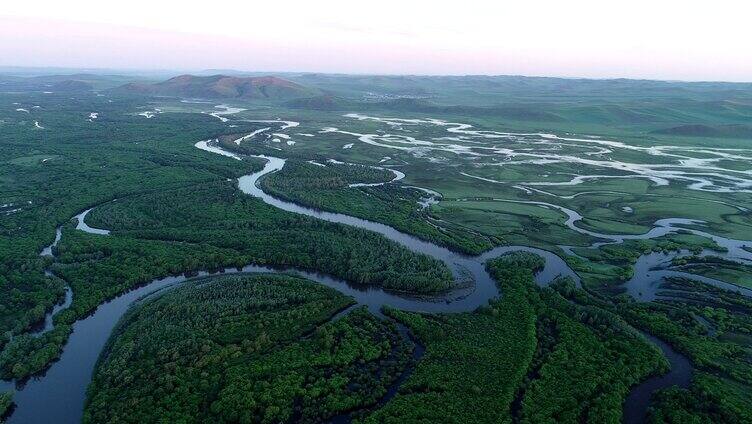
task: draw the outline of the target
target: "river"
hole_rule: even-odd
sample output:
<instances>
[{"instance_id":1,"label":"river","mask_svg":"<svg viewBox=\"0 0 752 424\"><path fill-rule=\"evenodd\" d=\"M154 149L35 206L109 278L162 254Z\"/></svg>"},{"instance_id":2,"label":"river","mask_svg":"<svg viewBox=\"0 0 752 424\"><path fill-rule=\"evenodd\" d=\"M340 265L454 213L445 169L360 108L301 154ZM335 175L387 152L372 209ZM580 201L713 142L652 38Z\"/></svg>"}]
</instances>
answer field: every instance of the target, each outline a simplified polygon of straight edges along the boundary
<instances>
[{"instance_id":1,"label":"river","mask_svg":"<svg viewBox=\"0 0 752 424\"><path fill-rule=\"evenodd\" d=\"M495 248L478 256L463 255L397 230L387 225L342 214L317 210L276 198L263 191L258 184L261 178L284 167L285 159L262 156L267 162L261 171L239 178L238 186L241 191L285 211L373 231L413 251L431 256L447 264L457 280L470 279L475 283L435 297L416 297L388 292L373 286L360 286L326 275L299 269L262 267L251 264L240 269L230 268L220 271L224 273L282 273L300 276L338 290L379 316L384 305L404 310L438 313L452 313L472 311L500 295L496 283L485 269L484 262L506 253L524 251L537 254L545 258L545 267L536 276L536 281L543 286L559 276L569 276L579 283L580 279L561 257L549 251L525 246L504 246ZM151 293L190 279L182 275L156 279L99 306L93 314L76 322L60 358L44 374L17 385L14 399L17 407L8 423L76 423L81 421L86 390L101 351L116 324L133 302ZM672 373L651 379L632 388L625 407L633 417L644 417L651 395L655 390L676 384L686 388L692 371L686 359L657 339L650 340L665 353L672 367ZM634 276L626 286L631 293L650 296L654 282L655 264L673 256L651 254L640 257ZM620 242L629 238L652 238L675 230L678 221L663 221L648 233L638 236L604 236L610 242ZM239 155L224 150L211 140L195 143L198 148L234 159L242 159ZM747 255L743 242L713 236L715 240L732 248L728 256ZM104 236L110 234L108 230L91 228L83 221L90 208L78 215L77 229ZM577 231L585 231L576 226L576 212L565 210L569 218L567 225ZM52 329L52 315L71 301L67 296L66 303L55 309L46 320L43 331ZM41 252L50 256L61 235L58 228L55 242ZM0 389L12 387L13 382L2 382ZM709 284L728 284L707 278ZM200 271L196 277L204 277L211 274ZM752 292L731 286L749 296Z\"/></svg>"}]
</instances>

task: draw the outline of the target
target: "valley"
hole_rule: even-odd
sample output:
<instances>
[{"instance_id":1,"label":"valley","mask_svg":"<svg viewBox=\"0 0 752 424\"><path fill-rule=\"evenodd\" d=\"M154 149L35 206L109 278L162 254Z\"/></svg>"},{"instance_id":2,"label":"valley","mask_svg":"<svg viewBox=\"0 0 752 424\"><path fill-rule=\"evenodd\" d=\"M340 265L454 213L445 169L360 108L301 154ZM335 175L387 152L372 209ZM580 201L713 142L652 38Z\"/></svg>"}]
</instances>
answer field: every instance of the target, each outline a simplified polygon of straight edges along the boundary
<instances>
[{"instance_id":1,"label":"valley","mask_svg":"<svg viewBox=\"0 0 752 424\"><path fill-rule=\"evenodd\" d=\"M748 274L752 259L752 152L743 139L705 132L660 131L656 126L679 127L687 116L700 125L746 125L752 117L747 86L686 86L662 100L633 100L648 82L616 87L609 103L576 94L601 82L581 82L569 94L577 103L528 104L557 80L544 80L521 95L501 76L496 85L503 109L482 95L468 97L445 80L423 77L390 81L391 90L404 94L423 86L427 99L365 100L360 90L386 90L377 79L365 82L345 76L296 75L287 80L248 79L297 90L259 91L263 96L224 90L244 78L184 78L100 90L68 84L65 94L32 91L2 94L0 136L8 167L0 173L2 277L0 375L15 404L7 422L152 422L162 420L193 422L543 422L681 422L688 417L715 422L745 422L749 417L752 285ZM601 113L584 114L584 106L601 111L628 108L634 114L614 114L606 125ZM711 113L697 113L697 98L728 105ZM479 84L478 92L495 93Z\"/></svg>"}]
</instances>

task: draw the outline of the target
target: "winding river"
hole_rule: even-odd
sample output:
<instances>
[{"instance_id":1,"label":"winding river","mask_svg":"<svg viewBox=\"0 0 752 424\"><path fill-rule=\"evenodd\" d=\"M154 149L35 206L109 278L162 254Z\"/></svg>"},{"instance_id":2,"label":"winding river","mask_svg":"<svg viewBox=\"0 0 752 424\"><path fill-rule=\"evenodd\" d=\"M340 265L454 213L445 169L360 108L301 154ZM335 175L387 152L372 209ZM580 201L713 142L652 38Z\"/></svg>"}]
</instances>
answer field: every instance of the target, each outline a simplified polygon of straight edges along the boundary
<instances>
[{"instance_id":1,"label":"winding river","mask_svg":"<svg viewBox=\"0 0 752 424\"><path fill-rule=\"evenodd\" d=\"M495 282L485 270L484 262L505 253L523 251L538 254L545 259L545 268L536 275L536 281L543 286L559 276L569 276L579 283L580 279L561 257L549 251L525 246L504 246L495 248L478 256L463 255L399 231L387 225L342 214L317 210L273 197L259 188L258 183L261 178L284 167L285 159L261 156L268 161L261 171L239 178L238 187L242 192L259 198L268 204L286 211L373 231L413 251L428 255L445 263L458 281L471 281L475 284L463 284L449 293L433 297L412 297L388 292L376 287L355 285L327 275L294 268L277 268L249 265L239 269L229 267L220 273L282 273L300 276L330 287L352 298L378 316L382 316L381 307L387 306L410 311L451 313L471 311L500 295ZM76 423L81 421L86 390L102 348L120 318L135 301L151 293L187 281L189 277L181 275L157 279L100 305L93 314L73 324L73 331L59 359L43 374L23 383L1 382L0 389L16 386L14 400L17 406L8 423ZM691 368L686 360L657 339L650 339L667 355L673 370L665 376L651 379L633 388L627 401L627 408L633 417L644 418L652 391L675 384L685 386L689 383ZM660 259L645 254L644 267L639 262L631 285L645 289L653 282L654 262ZM195 143L197 148L241 161L240 155L224 150L212 140ZM607 241L618 242L615 238L651 238L663 233L673 225L659 225L654 230L642 236L606 236ZM99 235L108 235L108 230L90 228L84 221L89 209L76 216L78 222L77 229ZM70 303L70 292L64 304L60 305L50 314L41 331L52 329L52 315ZM54 243L42 251L42 255L52 255L61 233L59 228ZM746 255L742 242L730 241L737 248L733 254ZM582 232L574 223L578 218L570 214L571 228ZM212 274L202 271L194 277L204 277ZM280 121L289 128L289 122Z\"/></svg>"},{"instance_id":2,"label":"winding river","mask_svg":"<svg viewBox=\"0 0 752 424\"><path fill-rule=\"evenodd\" d=\"M256 185L261 176L283 169L284 159L266 157L268 161L263 170L240 178L238 184L242 191L278 208L333 222L356 226L374 231L412 250L433 256L447 264L458 280L472 279L476 284L471 288L463 288L435 297L415 297L388 292L373 286L360 286L323 274L292 268L277 268L249 265L242 268L226 268L219 273L282 273L300 276L330 287L352 298L378 316L383 316L380 309L386 305L403 310L440 313L464 312L473 310L499 295L496 283L485 270L484 261L504 253L522 250L538 254L546 259L546 267L535 276L538 284L545 284L559 275L570 276L579 282L578 277L561 258L548 251L524 246L511 246L499 247L477 257L465 256L398 231L386 225L341 214L319 211L281 200L267 194ZM59 359L41 376L32 377L29 381L16 384L15 402L17 406L7 423L77 423L81 420L86 390L99 355L114 327L133 302L148 294L188 280L187 276L181 275L157 279L100 305L92 315L73 324L73 331ZM91 208L75 216L78 230L106 236L110 231L89 227L84 220ZM55 242L43 250L43 254L51 256L61 237L56 237ZM220 148L210 144L198 143L214 153ZM45 319L47 331L52 328L52 313ZM0 389L13 388L12 382L2 382ZM203 277L211 275L203 270L193 277ZM227 157L235 157L231 152L222 151ZM64 304L56 307L55 312L68 305Z\"/></svg>"}]
</instances>

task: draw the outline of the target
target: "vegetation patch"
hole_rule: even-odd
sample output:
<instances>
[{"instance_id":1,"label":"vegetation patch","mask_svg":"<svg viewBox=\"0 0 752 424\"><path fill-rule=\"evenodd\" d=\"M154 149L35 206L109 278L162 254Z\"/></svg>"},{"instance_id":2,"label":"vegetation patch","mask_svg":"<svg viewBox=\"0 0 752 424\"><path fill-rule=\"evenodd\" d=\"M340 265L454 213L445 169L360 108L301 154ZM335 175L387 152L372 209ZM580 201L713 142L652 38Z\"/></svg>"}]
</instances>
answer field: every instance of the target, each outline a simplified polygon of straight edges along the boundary
<instances>
[{"instance_id":1,"label":"vegetation patch","mask_svg":"<svg viewBox=\"0 0 752 424\"><path fill-rule=\"evenodd\" d=\"M413 374L400 388L397 396L380 410L365 418L364 422L507 422L513 417L520 422L620 422L623 402L630 387L649 375L663 371L666 366L658 351L649 345L616 315L600 309L580 307L569 302L552 289L540 289L534 284L533 275L544 264L539 256L525 253L515 253L490 261L487 266L502 288L502 298L473 313L450 315L423 315L390 310L389 314L406 323L426 347L426 353Z\"/></svg>"},{"instance_id":2,"label":"vegetation patch","mask_svg":"<svg viewBox=\"0 0 752 424\"><path fill-rule=\"evenodd\" d=\"M0 422L3 422L5 417L12 411L13 405L13 392L2 392L0 395Z\"/></svg>"},{"instance_id":3,"label":"vegetation patch","mask_svg":"<svg viewBox=\"0 0 752 424\"><path fill-rule=\"evenodd\" d=\"M84 423L177 421L184 422L319 422L335 415L375 403L409 363L412 344L402 338L391 323L378 320L361 307L335 321L329 321L335 314L352 304L352 300L333 290L299 278L266 275L250 276L239 275L195 281L144 301L123 318L103 353L91 384L84 419Z\"/></svg>"},{"instance_id":4,"label":"vegetation patch","mask_svg":"<svg viewBox=\"0 0 752 424\"><path fill-rule=\"evenodd\" d=\"M337 164L329 163L324 167L298 161L288 161L282 170L263 179L261 183L264 190L278 197L314 208L333 211L387 224L399 230L458 251L477 254L494 246L488 239L444 223L432 216L431 211L421 208L419 202L425 194L417 190L397 184L387 184L379 186L366 186L350 187L349 184L365 184L391 181L394 176L392 172L359 165Z\"/></svg>"}]
</instances>

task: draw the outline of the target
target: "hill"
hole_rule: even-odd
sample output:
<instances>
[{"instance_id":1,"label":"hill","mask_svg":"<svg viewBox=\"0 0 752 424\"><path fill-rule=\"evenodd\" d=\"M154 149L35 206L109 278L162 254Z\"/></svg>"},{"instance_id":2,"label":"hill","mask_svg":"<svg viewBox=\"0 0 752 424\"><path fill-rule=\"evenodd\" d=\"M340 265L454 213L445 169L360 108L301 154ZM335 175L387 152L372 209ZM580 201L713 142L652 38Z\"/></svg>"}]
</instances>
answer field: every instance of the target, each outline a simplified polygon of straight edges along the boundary
<instances>
[{"instance_id":1,"label":"hill","mask_svg":"<svg viewBox=\"0 0 752 424\"><path fill-rule=\"evenodd\" d=\"M230 98L287 100L315 96L320 94L319 90L309 88L294 82L273 76L253 77L243 77L220 75L205 76L181 75L156 84L138 83L131 83L120 87L116 90L121 93L198 98Z\"/></svg>"},{"instance_id":2,"label":"hill","mask_svg":"<svg viewBox=\"0 0 752 424\"><path fill-rule=\"evenodd\" d=\"M356 101L330 95L314 96L316 97L294 99L285 103L289 108L328 111L345 111L350 110L404 112L428 114L446 114L472 116L491 116L503 119L537 122L559 122L563 120L559 115L539 110L538 105L504 105L482 106L448 105L435 104L425 100L410 98L400 98L382 101Z\"/></svg>"},{"instance_id":3,"label":"hill","mask_svg":"<svg viewBox=\"0 0 752 424\"><path fill-rule=\"evenodd\" d=\"M49 87L51 91L56 92L60 91L71 92L85 91L92 90L93 86L87 82L78 80L61 80L63 81L53 83Z\"/></svg>"},{"instance_id":4,"label":"hill","mask_svg":"<svg viewBox=\"0 0 752 424\"><path fill-rule=\"evenodd\" d=\"M719 125L712 125L693 124L689 125L684 125L653 131L657 134L696 137L736 138L747 138L752 137L752 126L741 124Z\"/></svg>"},{"instance_id":5,"label":"hill","mask_svg":"<svg viewBox=\"0 0 752 424\"><path fill-rule=\"evenodd\" d=\"M38 91L67 92L79 92L92 90L94 87L90 80L84 75L54 75L50 76L30 77L32 78L9 76L0 76L0 87L7 91Z\"/></svg>"}]
</instances>

